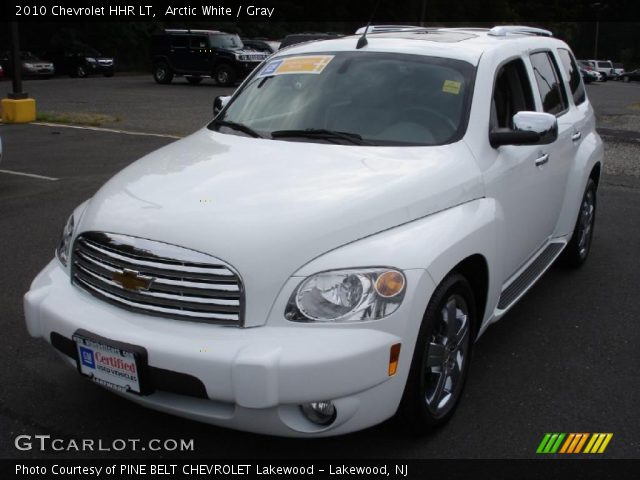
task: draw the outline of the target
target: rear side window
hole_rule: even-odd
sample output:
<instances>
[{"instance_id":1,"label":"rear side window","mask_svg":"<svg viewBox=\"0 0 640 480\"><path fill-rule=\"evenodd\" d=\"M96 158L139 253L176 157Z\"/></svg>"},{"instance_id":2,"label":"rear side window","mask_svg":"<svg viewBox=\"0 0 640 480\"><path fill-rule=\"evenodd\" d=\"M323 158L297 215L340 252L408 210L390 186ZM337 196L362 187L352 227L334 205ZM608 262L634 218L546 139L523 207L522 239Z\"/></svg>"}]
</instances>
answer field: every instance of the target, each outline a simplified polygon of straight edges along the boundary
<instances>
[{"instance_id":1,"label":"rear side window","mask_svg":"<svg viewBox=\"0 0 640 480\"><path fill-rule=\"evenodd\" d=\"M172 47L185 48L188 46L188 37L185 35L177 35L171 37L171 45Z\"/></svg>"},{"instance_id":2,"label":"rear side window","mask_svg":"<svg viewBox=\"0 0 640 480\"><path fill-rule=\"evenodd\" d=\"M560 57L564 68L569 77L569 85L573 96L574 102L577 105L583 103L586 99L585 89L582 81L580 72L573 56L567 49L560 48L558 51Z\"/></svg>"},{"instance_id":3,"label":"rear side window","mask_svg":"<svg viewBox=\"0 0 640 480\"><path fill-rule=\"evenodd\" d=\"M551 56L550 52L541 52L535 53L530 56L544 111L551 114L557 115L568 109L568 103L565 91L561 83L558 68L555 61Z\"/></svg>"}]
</instances>

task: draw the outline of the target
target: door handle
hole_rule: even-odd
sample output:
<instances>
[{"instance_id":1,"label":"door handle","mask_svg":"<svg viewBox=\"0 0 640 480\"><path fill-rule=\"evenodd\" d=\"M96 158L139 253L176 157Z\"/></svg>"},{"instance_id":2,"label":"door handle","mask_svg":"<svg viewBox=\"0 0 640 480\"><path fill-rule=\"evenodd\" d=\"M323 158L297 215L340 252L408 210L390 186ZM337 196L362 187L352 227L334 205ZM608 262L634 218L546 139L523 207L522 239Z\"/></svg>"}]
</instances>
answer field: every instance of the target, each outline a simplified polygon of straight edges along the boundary
<instances>
[{"instance_id":1,"label":"door handle","mask_svg":"<svg viewBox=\"0 0 640 480\"><path fill-rule=\"evenodd\" d=\"M535 160L535 165L537 166L541 166L547 163L549 159L549 155L550 154L546 153L542 155Z\"/></svg>"},{"instance_id":2,"label":"door handle","mask_svg":"<svg viewBox=\"0 0 640 480\"><path fill-rule=\"evenodd\" d=\"M571 136L572 141L576 141L580 139L581 137L581 133L582 132L578 131Z\"/></svg>"}]
</instances>

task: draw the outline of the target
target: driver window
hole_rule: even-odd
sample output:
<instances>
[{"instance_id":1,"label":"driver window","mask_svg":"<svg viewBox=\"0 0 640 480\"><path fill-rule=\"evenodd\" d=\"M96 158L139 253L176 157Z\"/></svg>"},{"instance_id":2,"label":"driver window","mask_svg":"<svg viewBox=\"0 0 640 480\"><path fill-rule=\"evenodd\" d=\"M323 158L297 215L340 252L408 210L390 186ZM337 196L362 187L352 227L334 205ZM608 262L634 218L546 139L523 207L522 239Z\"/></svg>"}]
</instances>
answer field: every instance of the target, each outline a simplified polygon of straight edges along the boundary
<instances>
[{"instance_id":1,"label":"driver window","mask_svg":"<svg viewBox=\"0 0 640 480\"><path fill-rule=\"evenodd\" d=\"M524 63L520 58L507 63L501 67L497 75L494 88L491 111L491 129L500 128L511 128L512 118L515 113L522 111L535 111L531 86Z\"/></svg>"}]
</instances>

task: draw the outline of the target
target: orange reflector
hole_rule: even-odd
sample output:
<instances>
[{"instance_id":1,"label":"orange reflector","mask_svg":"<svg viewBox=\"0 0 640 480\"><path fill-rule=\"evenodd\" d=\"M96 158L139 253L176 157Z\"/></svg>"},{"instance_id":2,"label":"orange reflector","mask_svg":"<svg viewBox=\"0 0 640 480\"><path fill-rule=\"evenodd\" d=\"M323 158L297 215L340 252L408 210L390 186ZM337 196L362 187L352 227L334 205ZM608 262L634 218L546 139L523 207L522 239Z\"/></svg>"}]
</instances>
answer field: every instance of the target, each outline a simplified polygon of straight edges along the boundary
<instances>
[{"instance_id":1,"label":"orange reflector","mask_svg":"<svg viewBox=\"0 0 640 480\"><path fill-rule=\"evenodd\" d=\"M400 352L402 344L398 343L391 346L388 370L388 375L391 376L395 375L397 370Z\"/></svg>"},{"instance_id":2,"label":"orange reflector","mask_svg":"<svg viewBox=\"0 0 640 480\"><path fill-rule=\"evenodd\" d=\"M403 275L397 271L386 271L378 277L375 283L375 291L381 296L385 298L391 298L401 293L405 286L405 280Z\"/></svg>"}]
</instances>

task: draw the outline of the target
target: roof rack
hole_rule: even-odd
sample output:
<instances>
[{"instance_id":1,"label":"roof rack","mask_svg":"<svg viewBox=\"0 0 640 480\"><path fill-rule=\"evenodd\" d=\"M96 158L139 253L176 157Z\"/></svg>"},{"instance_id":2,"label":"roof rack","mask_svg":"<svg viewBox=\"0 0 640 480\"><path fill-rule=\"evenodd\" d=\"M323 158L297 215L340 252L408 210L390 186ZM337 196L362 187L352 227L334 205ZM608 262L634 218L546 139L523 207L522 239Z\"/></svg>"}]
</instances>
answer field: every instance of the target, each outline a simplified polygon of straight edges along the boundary
<instances>
[{"instance_id":1,"label":"roof rack","mask_svg":"<svg viewBox=\"0 0 640 480\"><path fill-rule=\"evenodd\" d=\"M400 25L369 25L367 33L374 33L397 32L421 32L432 31L433 28L422 27L418 26ZM355 33L359 35L363 34L367 26L358 29Z\"/></svg>"},{"instance_id":2,"label":"roof rack","mask_svg":"<svg viewBox=\"0 0 640 480\"><path fill-rule=\"evenodd\" d=\"M221 31L217 30L192 29L164 29L164 32L169 33L192 33L190 34L197 33L205 34L208 33L222 33Z\"/></svg>"},{"instance_id":3,"label":"roof rack","mask_svg":"<svg viewBox=\"0 0 640 480\"><path fill-rule=\"evenodd\" d=\"M506 36L509 34L520 34L551 37L554 36L552 32L548 30L533 27L512 25L507 25L503 26L495 26L489 30L488 35L495 36Z\"/></svg>"}]
</instances>

